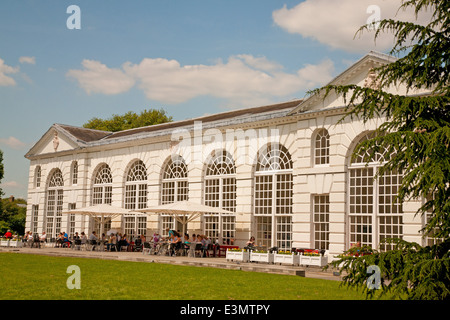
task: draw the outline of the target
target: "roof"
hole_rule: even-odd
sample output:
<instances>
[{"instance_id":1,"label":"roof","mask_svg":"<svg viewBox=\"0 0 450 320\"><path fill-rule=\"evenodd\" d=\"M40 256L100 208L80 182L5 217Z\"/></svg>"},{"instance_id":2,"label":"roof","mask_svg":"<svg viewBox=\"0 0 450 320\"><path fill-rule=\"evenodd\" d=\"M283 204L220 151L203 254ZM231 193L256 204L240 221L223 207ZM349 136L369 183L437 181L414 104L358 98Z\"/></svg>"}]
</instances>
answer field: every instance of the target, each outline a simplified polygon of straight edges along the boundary
<instances>
[{"instance_id":1,"label":"roof","mask_svg":"<svg viewBox=\"0 0 450 320\"><path fill-rule=\"evenodd\" d=\"M137 134L153 132L163 130L178 128L180 127L193 125L197 121L202 121L202 123L213 122L223 120L260 114L278 111L291 110L300 104L302 100L293 100L291 101L258 107L234 110L216 114L178 121L143 127L126 130L115 132L105 137L103 140L113 139Z\"/></svg>"},{"instance_id":2,"label":"roof","mask_svg":"<svg viewBox=\"0 0 450 320\"><path fill-rule=\"evenodd\" d=\"M66 131L76 139L76 140L84 142L89 142L99 140L106 137L112 133L112 132L97 130L84 128L61 124L57 124L57 127L58 126Z\"/></svg>"}]
</instances>

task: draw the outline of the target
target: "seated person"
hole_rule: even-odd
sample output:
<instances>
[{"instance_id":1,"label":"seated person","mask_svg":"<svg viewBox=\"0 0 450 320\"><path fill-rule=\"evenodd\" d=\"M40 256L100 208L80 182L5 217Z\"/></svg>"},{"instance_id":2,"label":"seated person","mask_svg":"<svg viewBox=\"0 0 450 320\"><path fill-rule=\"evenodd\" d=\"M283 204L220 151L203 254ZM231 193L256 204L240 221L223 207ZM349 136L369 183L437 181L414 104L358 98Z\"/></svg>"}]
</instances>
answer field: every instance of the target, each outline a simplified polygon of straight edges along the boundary
<instances>
[{"instance_id":1,"label":"seated person","mask_svg":"<svg viewBox=\"0 0 450 320\"><path fill-rule=\"evenodd\" d=\"M79 232L75 232L73 239L74 245L76 246L80 246L81 244L81 239L78 233Z\"/></svg>"},{"instance_id":2,"label":"seated person","mask_svg":"<svg viewBox=\"0 0 450 320\"><path fill-rule=\"evenodd\" d=\"M117 239L114 233L112 233L109 239L107 245L106 243L107 249L107 251L111 251L111 250L113 247L115 251L115 249L117 244Z\"/></svg>"},{"instance_id":3,"label":"seated person","mask_svg":"<svg viewBox=\"0 0 450 320\"><path fill-rule=\"evenodd\" d=\"M71 242L69 239L68 235L65 231L63 234L63 245L65 245L70 248Z\"/></svg>"},{"instance_id":4,"label":"seated person","mask_svg":"<svg viewBox=\"0 0 450 320\"><path fill-rule=\"evenodd\" d=\"M201 244L202 244L201 249L202 247L202 255L203 257L206 256L206 252L208 248L208 246L210 242L208 238L207 239L206 235L203 235L199 236Z\"/></svg>"},{"instance_id":5,"label":"seated person","mask_svg":"<svg viewBox=\"0 0 450 320\"><path fill-rule=\"evenodd\" d=\"M98 239L95 231L93 231L89 238L89 241L92 246L93 246L92 249L93 251L95 248L95 244L96 246L97 242Z\"/></svg>"},{"instance_id":6,"label":"seated person","mask_svg":"<svg viewBox=\"0 0 450 320\"><path fill-rule=\"evenodd\" d=\"M46 242L46 240L47 236L45 231L43 231L41 236L39 238L40 242Z\"/></svg>"},{"instance_id":7,"label":"seated person","mask_svg":"<svg viewBox=\"0 0 450 320\"><path fill-rule=\"evenodd\" d=\"M254 236L250 236L252 237L248 240L250 241L247 241L246 246L252 247L255 246L255 240Z\"/></svg>"},{"instance_id":8,"label":"seated person","mask_svg":"<svg viewBox=\"0 0 450 320\"><path fill-rule=\"evenodd\" d=\"M161 237L160 236L158 233L154 233L153 236L153 248L156 248L158 243L159 242Z\"/></svg>"},{"instance_id":9,"label":"seated person","mask_svg":"<svg viewBox=\"0 0 450 320\"><path fill-rule=\"evenodd\" d=\"M129 243L127 237L127 236L125 233L121 238L119 242L118 240L118 250L120 251L122 246L126 246L128 251L128 249Z\"/></svg>"},{"instance_id":10,"label":"seated person","mask_svg":"<svg viewBox=\"0 0 450 320\"><path fill-rule=\"evenodd\" d=\"M86 234L83 232L81 232L80 241L81 239L81 244L86 244L88 239L87 238Z\"/></svg>"},{"instance_id":11,"label":"seated person","mask_svg":"<svg viewBox=\"0 0 450 320\"><path fill-rule=\"evenodd\" d=\"M5 238L8 239L12 239L12 234L10 230L8 229L6 233L4 235Z\"/></svg>"},{"instance_id":12,"label":"seated person","mask_svg":"<svg viewBox=\"0 0 450 320\"><path fill-rule=\"evenodd\" d=\"M184 248L187 249L191 248L190 247L191 241L190 243L189 236L188 234L185 234L183 244L184 244Z\"/></svg>"},{"instance_id":13,"label":"seated person","mask_svg":"<svg viewBox=\"0 0 450 320\"><path fill-rule=\"evenodd\" d=\"M62 232L60 232L56 239L56 247L62 247L62 246L64 242L64 237Z\"/></svg>"}]
</instances>

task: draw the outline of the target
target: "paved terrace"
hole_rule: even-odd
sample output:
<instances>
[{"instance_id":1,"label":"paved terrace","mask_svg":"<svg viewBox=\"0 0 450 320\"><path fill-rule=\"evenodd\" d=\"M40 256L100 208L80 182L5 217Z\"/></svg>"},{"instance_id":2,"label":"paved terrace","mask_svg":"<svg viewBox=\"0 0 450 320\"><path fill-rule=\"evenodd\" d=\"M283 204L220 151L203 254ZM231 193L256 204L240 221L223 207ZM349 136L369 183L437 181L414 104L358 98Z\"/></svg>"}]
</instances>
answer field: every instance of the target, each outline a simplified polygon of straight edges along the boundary
<instances>
[{"instance_id":1,"label":"paved terrace","mask_svg":"<svg viewBox=\"0 0 450 320\"><path fill-rule=\"evenodd\" d=\"M220 268L234 270L240 270L250 272L259 272L301 276L311 278L316 278L330 280L341 280L340 276L334 276L332 270L324 271L318 267L293 266L285 265L249 262L247 263L227 261L224 257L208 257L202 258L198 257L178 256L175 257L143 254L142 252L108 252L76 250L65 248L53 248L47 247L38 249L29 247L21 248L1 247L0 252L11 252L25 254L36 254L52 256L88 258L111 260L169 264L190 266Z\"/></svg>"}]
</instances>

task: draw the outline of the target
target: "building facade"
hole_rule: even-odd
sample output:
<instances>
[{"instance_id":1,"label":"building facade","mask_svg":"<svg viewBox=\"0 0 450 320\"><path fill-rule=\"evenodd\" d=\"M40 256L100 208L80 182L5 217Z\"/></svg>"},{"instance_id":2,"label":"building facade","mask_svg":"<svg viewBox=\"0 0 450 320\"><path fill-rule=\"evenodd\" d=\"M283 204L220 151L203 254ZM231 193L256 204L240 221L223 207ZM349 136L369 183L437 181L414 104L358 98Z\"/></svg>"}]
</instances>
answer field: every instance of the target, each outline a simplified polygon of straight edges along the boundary
<instances>
[{"instance_id":1,"label":"building facade","mask_svg":"<svg viewBox=\"0 0 450 320\"><path fill-rule=\"evenodd\" d=\"M395 196L402 177L398 171L373 179L384 159L382 153L366 166L366 155L351 156L356 145L371 134L384 119L378 119L369 123L347 118L343 121L344 105L341 98L330 95L326 99L316 96L272 105L227 112L198 118L112 133L58 124L54 124L31 149L26 156L30 161L26 230L40 233L45 230L50 237L62 231L70 233L100 230L99 224L87 217L62 213L68 210L103 203L132 210L184 200L189 200L228 210L236 214L208 214L188 224L189 233L202 233L220 243L233 243L243 246L250 236L255 236L258 245L288 249L292 247L326 249L331 255L340 253L357 242L378 248L381 240L388 237L397 237L420 243L425 241L419 231L424 225L423 219L415 214L421 202L395 203ZM104 230L115 229L132 236L157 232L164 235L167 228L181 229L172 216L159 214L131 214L106 222ZM348 84L371 85L371 69L393 61L392 57L374 52L370 52L333 80L331 84ZM405 94L404 87L391 88L396 93Z\"/></svg>"}]
</instances>

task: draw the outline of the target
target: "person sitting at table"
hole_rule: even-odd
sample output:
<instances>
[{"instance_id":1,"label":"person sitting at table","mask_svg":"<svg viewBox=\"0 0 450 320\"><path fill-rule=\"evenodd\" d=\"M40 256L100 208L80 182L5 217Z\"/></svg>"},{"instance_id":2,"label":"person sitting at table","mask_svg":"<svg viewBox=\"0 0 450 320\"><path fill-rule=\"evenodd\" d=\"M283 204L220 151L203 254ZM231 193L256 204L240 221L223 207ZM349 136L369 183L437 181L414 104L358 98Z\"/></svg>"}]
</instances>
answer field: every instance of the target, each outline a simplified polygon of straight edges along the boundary
<instances>
[{"instance_id":1,"label":"person sitting at table","mask_svg":"<svg viewBox=\"0 0 450 320\"><path fill-rule=\"evenodd\" d=\"M153 246L155 249L157 245L161 238L161 235L160 237L159 232L158 234L157 232L153 234Z\"/></svg>"},{"instance_id":2,"label":"person sitting at table","mask_svg":"<svg viewBox=\"0 0 450 320\"><path fill-rule=\"evenodd\" d=\"M254 247L255 245L255 237L253 236L251 236L249 240L248 242L247 240L246 246Z\"/></svg>"},{"instance_id":3,"label":"person sitting at table","mask_svg":"<svg viewBox=\"0 0 450 320\"><path fill-rule=\"evenodd\" d=\"M47 235L45 231L43 231L41 237L40 235L39 239L41 243L45 243L46 241Z\"/></svg>"},{"instance_id":4,"label":"person sitting at table","mask_svg":"<svg viewBox=\"0 0 450 320\"><path fill-rule=\"evenodd\" d=\"M75 232L73 239L74 247L72 248L77 249L79 250L81 245L81 239L78 233L79 232Z\"/></svg>"},{"instance_id":5,"label":"person sitting at table","mask_svg":"<svg viewBox=\"0 0 450 320\"><path fill-rule=\"evenodd\" d=\"M185 233L183 243L183 248L185 252L190 249L190 245L191 243L189 239L189 235Z\"/></svg>"},{"instance_id":6,"label":"person sitting at table","mask_svg":"<svg viewBox=\"0 0 450 320\"><path fill-rule=\"evenodd\" d=\"M12 234L10 230L8 229L6 233L4 235L5 238L8 239L12 239Z\"/></svg>"},{"instance_id":7,"label":"person sitting at table","mask_svg":"<svg viewBox=\"0 0 450 320\"><path fill-rule=\"evenodd\" d=\"M121 247L124 246L126 246L128 251L129 242L127 238L127 236L125 233L121 238L119 242L118 240L118 251L121 251Z\"/></svg>"},{"instance_id":8,"label":"person sitting at table","mask_svg":"<svg viewBox=\"0 0 450 320\"><path fill-rule=\"evenodd\" d=\"M107 249L107 251L111 251L111 249L114 249L114 251L116 250L117 240L117 239L114 233L113 232L110 236L110 237L107 244L106 243Z\"/></svg>"},{"instance_id":9,"label":"person sitting at table","mask_svg":"<svg viewBox=\"0 0 450 320\"><path fill-rule=\"evenodd\" d=\"M62 247L63 241L64 243L63 238L64 238L62 232L60 232L56 237L56 243L55 247Z\"/></svg>"},{"instance_id":10,"label":"person sitting at table","mask_svg":"<svg viewBox=\"0 0 450 320\"><path fill-rule=\"evenodd\" d=\"M81 244L86 244L87 242L87 237L85 233L83 232L82 231L80 236Z\"/></svg>"},{"instance_id":11,"label":"person sitting at table","mask_svg":"<svg viewBox=\"0 0 450 320\"><path fill-rule=\"evenodd\" d=\"M26 232L23 237L22 240L22 241L24 244L25 247L28 239L28 236L30 232L31 231L26 231Z\"/></svg>"},{"instance_id":12,"label":"person sitting at table","mask_svg":"<svg viewBox=\"0 0 450 320\"><path fill-rule=\"evenodd\" d=\"M197 235L193 234L191 239L191 243L194 243L198 241L196 236Z\"/></svg>"},{"instance_id":13,"label":"person sitting at table","mask_svg":"<svg viewBox=\"0 0 450 320\"><path fill-rule=\"evenodd\" d=\"M30 231L28 235L28 239L27 240L31 242L33 242L33 233Z\"/></svg>"},{"instance_id":14,"label":"person sitting at table","mask_svg":"<svg viewBox=\"0 0 450 320\"><path fill-rule=\"evenodd\" d=\"M98 239L95 231L93 231L89 238L90 244L92 245L92 249L90 250L94 251L95 249L96 244L97 246L97 241Z\"/></svg>"},{"instance_id":15,"label":"person sitting at table","mask_svg":"<svg viewBox=\"0 0 450 320\"><path fill-rule=\"evenodd\" d=\"M172 235L176 234L175 233L175 231L171 229L167 228L166 230L168 233L168 239L170 239Z\"/></svg>"},{"instance_id":16,"label":"person sitting at table","mask_svg":"<svg viewBox=\"0 0 450 320\"><path fill-rule=\"evenodd\" d=\"M67 233L65 232L63 232L63 247L66 246L70 248L71 242L69 239L69 237Z\"/></svg>"},{"instance_id":17,"label":"person sitting at table","mask_svg":"<svg viewBox=\"0 0 450 320\"><path fill-rule=\"evenodd\" d=\"M208 239L206 235L201 235L201 241L200 241L202 245L202 257L206 257L206 253L208 249L209 244L211 243L209 239Z\"/></svg>"},{"instance_id":18,"label":"person sitting at table","mask_svg":"<svg viewBox=\"0 0 450 320\"><path fill-rule=\"evenodd\" d=\"M182 240L177 232L173 232L175 233L171 235L169 248L169 252L171 256L175 256L176 254L176 250L180 248L180 244L182 243Z\"/></svg>"}]
</instances>

